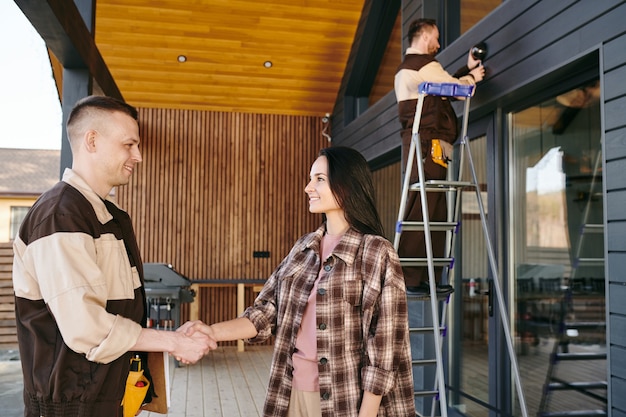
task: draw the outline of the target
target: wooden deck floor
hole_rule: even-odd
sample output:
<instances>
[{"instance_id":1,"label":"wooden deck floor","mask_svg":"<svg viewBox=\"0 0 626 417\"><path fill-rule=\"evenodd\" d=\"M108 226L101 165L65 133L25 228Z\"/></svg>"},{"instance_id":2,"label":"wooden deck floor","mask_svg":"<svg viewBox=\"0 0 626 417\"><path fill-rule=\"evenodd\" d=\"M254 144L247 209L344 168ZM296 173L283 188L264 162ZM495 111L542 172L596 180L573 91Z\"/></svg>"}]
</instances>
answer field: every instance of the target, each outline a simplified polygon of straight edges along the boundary
<instances>
[{"instance_id":1,"label":"wooden deck floor","mask_svg":"<svg viewBox=\"0 0 626 417\"><path fill-rule=\"evenodd\" d=\"M211 352L200 363L191 366L171 367L171 405L167 417L252 417L261 416L267 387L273 346L251 346L247 345L245 352L237 352L236 347L223 347ZM163 417L163 414L145 412L139 413L139 417Z\"/></svg>"},{"instance_id":2,"label":"wooden deck floor","mask_svg":"<svg viewBox=\"0 0 626 417\"><path fill-rule=\"evenodd\" d=\"M246 346L245 352L237 352L236 347L222 347L210 353L200 363L190 366L174 367L172 360L170 369L171 391L171 403L168 415L144 412L140 413L139 417L261 417L268 379L273 346ZM549 344L541 344L526 355L518 357L529 414L534 416L537 411L550 353ZM22 389L21 370L18 361L0 362L0 397L0 408L4 417L18 417L24 415L20 394ZM463 386L469 389L470 394L486 400L487 379L486 346L477 345L465 347L463 355L467 365L465 369ZM569 373L578 373L572 380L600 380L606 377L606 361L592 364L571 364L562 369ZM589 399L576 393L568 392L557 395L552 402L555 410L580 409L591 408ZM488 410L467 401L463 401L466 406L466 415L470 417L488 416ZM598 350L590 346L572 347L572 351L591 349Z\"/></svg>"},{"instance_id":3,"label":"wooden deck floor","mask_svg":"<svg viewBox=\"0 0 626 417\"><path fill-rule=\"evenodd\" d=\"M169 417L261 417L271 362L272 346L246 346L245 352L237 352L236 347L224 347L212 352L197 365L172 368L172 380L171 403ZM529 354L518 357L529 415L536 415L538 408L551 350L550 343L545 343L532 350ZM486 346L465 346L464 358L468 363L464 377L464 388L471 387L469 393L486 400L487 380ZM605 361L590 363L564 364L559 373L565 380L602 380L606 378ZM571 391L555 394L551 402L554 410L578 410L590 408L602 408L602 403L594 404L589 398ZM467 416L478 417L488 414L488 410L471 403L464 401L467 407ZM572 351L584 352L598 350L597 346L572 346ZM162 417L162 414L142 412L139 417Z\"/></svg>"}]
</instances>

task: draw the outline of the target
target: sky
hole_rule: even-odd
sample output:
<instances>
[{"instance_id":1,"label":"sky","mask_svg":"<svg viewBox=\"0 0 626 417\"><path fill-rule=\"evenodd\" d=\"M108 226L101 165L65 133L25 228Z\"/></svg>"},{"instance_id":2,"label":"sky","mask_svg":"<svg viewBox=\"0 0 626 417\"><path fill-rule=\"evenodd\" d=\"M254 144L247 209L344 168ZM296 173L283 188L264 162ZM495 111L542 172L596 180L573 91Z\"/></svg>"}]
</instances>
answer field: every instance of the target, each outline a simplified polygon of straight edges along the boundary
<instances>
[{"instance_id":1,"label":"sky","mask_svg":"<svg viewBox=\"0 0 626 417\"><path fill-rule=\"evenodd\" d=\"M527 168L526 173L526 192L535 191L540 195L560 191L565 189L565 175L562 166L562 161L563 153L560 147L554 147L549 150L540 160L536 165Z\"/></svg>"},{"instance_id":2,"label":"sky","mask_svg":"<svg viewBox=\"0 0 626 417\"><path fill-rule=\"evenodd\" d=\"M0 148L45 149L60 149L62 141L62 112L45 43L13 0L1 0L0 5L0 85Z\"/></svg>"}]
</instances>

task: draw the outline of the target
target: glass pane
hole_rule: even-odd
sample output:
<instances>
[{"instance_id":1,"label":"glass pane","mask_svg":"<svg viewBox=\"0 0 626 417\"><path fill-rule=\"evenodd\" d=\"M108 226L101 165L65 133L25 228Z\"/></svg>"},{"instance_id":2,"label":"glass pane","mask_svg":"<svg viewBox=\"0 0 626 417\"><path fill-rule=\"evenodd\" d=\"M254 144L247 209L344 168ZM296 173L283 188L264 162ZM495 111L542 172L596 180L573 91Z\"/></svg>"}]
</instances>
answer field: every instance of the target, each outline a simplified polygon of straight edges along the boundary
<instances>
[{"instance_id":1,"label":"glass pane","mask_svg":"<svg viewBox=\"0 0 626 417\"><path fill-rule=\"evenodd\" d=\"M489 402L488 347L488 297L486 293L488 282L487 246L484 238L475 189L468 189L461 194L461 259L454 267L455 273L461 275L461 287L455 295L461 311L462 322L458 323L460 344L459 349L453 353L453 361L459 360L460 375L452 377L453 386L458 386L463 395L451 393L451 404L467 415L475 417L487 417L489 411L480 404ZM476 170L477 180L480 185L484 208L487 209L486 136L470 141L470 148ZM471 175L466 157L460 180L471 181Z\"/></svg>"},{"instance_id":2,"label":"glass pane","mask_svg":"<svg viewBox=\"0 0 626 417\"><path fill-rule=\"evenodd\" d=\"M20 226L30 207L18 206L11 206L10 209L11 222L10 223L10 239L14 240L17 235Z\"/></svg>"},{"instance_id":3,"label":"glass pane","mask_svg":"<svg viewBox=\"0 0 626 417\"><path fill-rule=\"evenodd\" d=\"M510 170L511 241L516 319L514 332L522 381L529 414L606 409L606 388L599 382L607 380L604 315L605 301L604 287L602 170L599 83L595 81L510 115L512 148ZM574 385L581 382L589 383L574 389Z\"/></svg>"}]
</instances>

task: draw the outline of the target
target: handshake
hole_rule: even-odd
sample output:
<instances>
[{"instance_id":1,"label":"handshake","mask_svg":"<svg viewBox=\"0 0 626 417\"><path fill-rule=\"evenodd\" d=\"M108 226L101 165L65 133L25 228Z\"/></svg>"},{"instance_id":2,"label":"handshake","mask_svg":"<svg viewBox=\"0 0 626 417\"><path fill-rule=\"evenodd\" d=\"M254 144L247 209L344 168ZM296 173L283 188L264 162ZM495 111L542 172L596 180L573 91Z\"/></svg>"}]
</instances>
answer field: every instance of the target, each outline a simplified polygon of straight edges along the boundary
<instances>
[{"instance_id":1,"label":"handshake","mask_svg":"<svg viewBox=\"0 0 626 417\"><path fill-rule=\"evenodd\" d=\"M173 334L175 343L172 350L168 352L178 361L184 364L194 364L211 351L217 348L217 339L211 326L205 324L201 321L188 321L178 328Z\"/></svg>"},{"instance_id":2,"label":"handshake","mask_svg":"<svg viewBox=\"0 0 626 417\"><path fill-rule=\"evenodd\" d=\"M212 350L217 349L217 342L222 341L232 341L240 339L247 339L254 338L258 333L257 329L249 319L245 317L240 317L235 319L208 325L200 321L189 321L182 325L174 332L160 332L163 337L171 337L173 340L166 341L168 347L167 351L179 361L184 364L191 364L195 363Z\"/></svg>"}]
</instances>

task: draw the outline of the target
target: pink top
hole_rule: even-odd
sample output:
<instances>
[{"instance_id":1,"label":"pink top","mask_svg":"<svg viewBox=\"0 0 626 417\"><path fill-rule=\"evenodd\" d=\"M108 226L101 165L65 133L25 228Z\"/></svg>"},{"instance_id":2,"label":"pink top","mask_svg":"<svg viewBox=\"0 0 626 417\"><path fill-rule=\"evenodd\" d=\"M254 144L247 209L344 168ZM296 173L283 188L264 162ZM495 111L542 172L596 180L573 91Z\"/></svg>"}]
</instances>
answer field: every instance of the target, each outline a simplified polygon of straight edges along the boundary
<instances>
[{"instance_id":1,"label":"pink top","mask_svg":"<svg viewBox=\"0 0 626 417\"><path fill-rule=\"evenodd\" d=\"M323 267L324 262L321 262L319 273L309 296L307 304L303 313L302 322L296 338L296 351L293 355L293 388L300 391L313 392L319 391L319 382L317 352L316 299L318 284L321 278L327 274ZM343 235L333 236L325 234L322 239L320 245L321 259L326 261L341 239Z\"/></svg>"}]
</instances>

